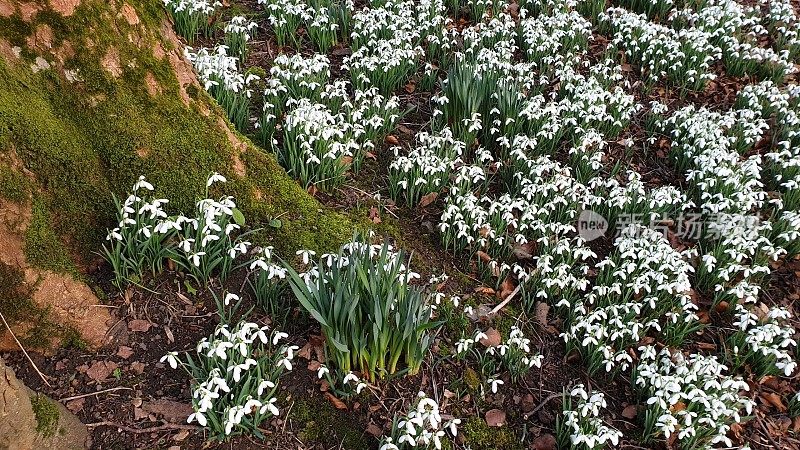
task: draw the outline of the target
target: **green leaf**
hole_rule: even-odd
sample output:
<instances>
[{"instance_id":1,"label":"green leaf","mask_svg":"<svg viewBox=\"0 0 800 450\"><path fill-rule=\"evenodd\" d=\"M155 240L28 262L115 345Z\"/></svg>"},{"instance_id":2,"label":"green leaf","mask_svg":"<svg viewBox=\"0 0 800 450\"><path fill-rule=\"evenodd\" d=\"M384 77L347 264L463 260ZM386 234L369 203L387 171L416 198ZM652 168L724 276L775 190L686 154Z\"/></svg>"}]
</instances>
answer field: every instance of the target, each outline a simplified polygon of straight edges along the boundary
<instances>
[{"instance_id":1,"label":"green leaf","mask_svg":"<svg viewBox=\"0 0 800 450\"><path fill-rule=\"evenodd\" d=\"M198 292L197 291L190 283L189 280L184 280L184 284L187 290L187 291L190 295L194 295Z\"/></svg>"},{"instance_id":2,"label":"green leaf","mask_svg":"<svg viewBox=\"0 0 800 450\"><path fill-rule=\"evenodd\" d=\"M279 219L271 219L269 222L269 226L273 228L281 228L282 224L282 221Z\"/></svg>"},{"instance_id":3,"label":"green leaf","mask_svg":"<svg viewBox=\"0 0 800 450\"><path fill-rule=\"evenodd\" d=\"M232 211L232 216L236 224L240 226L244 226L246 221L245 217L241 211L237 208L233 208Z\"/></svg>"}]
</instances>

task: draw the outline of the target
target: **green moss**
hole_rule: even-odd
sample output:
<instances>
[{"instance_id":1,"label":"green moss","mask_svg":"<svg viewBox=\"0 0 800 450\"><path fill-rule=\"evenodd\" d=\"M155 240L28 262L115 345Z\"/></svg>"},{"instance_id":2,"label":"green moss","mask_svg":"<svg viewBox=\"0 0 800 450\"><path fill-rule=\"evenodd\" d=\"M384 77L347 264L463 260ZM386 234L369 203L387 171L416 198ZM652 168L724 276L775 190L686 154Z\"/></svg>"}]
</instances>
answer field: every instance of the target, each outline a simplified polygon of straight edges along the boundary
<instances>
[{"instance_id":1,"label":"green moss","mask_svg":"<svg viewBox=\"0 0 800 450\"><path fill-rule=\"evenodd\" d=\"M0 60L0 136L13 145L26 168L35 173L39 194L37 218L48 216L52 220L46 228L41 220L32 230L28 247L37 266L67 270L67 253L57 238L68 246L70 255L87 261L100 246L107 228L114 226L111 194L124 195L140 174L157 186L157 194L169 198L172 211L191 212L209 173L219 170L231 181L217 193L234 195L250 226L263 229L256 238L261 243L271 243L284 255L302 247L319 251L332 250L352 235L354 224L345 217L322 207L282 170L272 156L249 145L240 157L248 174L244 178L235 176L231 169L234 150L213 114L206 118L200 110L218 110L206 93L190 86L191 106L184 105L179 94L180 86L167 60L155 59L152 49L156 43L172 48L157 36L164 16L163 9L149 1L131 1L142 23L133 28L111 11L106 1L83 1L71 17L57 19L44 14L41 20L52 21L59 39L69 40L75 48L84 49L65 62L66 69L76 69L83 82L70 84L54 70L32 74L26 64L13 65ZM115 80L99 63L112 45L119 54L124 75ZM2 33L19 40L31 32L28 26L6 19L9 26ZM153 73L164 93L153 98L147 93L144 76ZM279 230L267 227L268 220L280 214L283 225ZM136 35L137 44L129 42L127 35Z\"/></svg>"},{"instance_id":2,"label":"green moss","mask_svg":"<svg viewBox=\"0 0 800 450\"><path fill-rule=\"evenodd\" d=\"M36 313L37 309L32 301L30 288L26 287L24 273L16 267L0 262L0 310L10 324L16 323L23 318L27 318Z\"/></svg>"},{"instance_id":3,"label":"green moss","mask_svg":"<svg viewBox=\"0 0 800 450\"><path fill-rule=\"evenodd\" d=\"M9 17L4 17L0 16L0 37L1 37L7 40L14 46L24 46L26 39L33 31L31 24L25 22L19 14L15 14Z\"/></svg>"},{"instance_id":4,"label":"green moss","mask_svg":"<svg viewBox=\"0 0 800 450\"><path fill-rule=\"evenodd\" d=\"M303 427L298 436L304 442L327 448L362 449L371 448L362 427L349 415L335 408L326 400L322 398L310 398L295 401L288 418L298 426Z\"/></svg>"},{"instance_id":5,"label":"green moss","mask_svg":"<svg viewBox=\"0 0 800 450\"><path fill-rule=\"evenodd\" d=\"M26 260L30 265L60 273L66 273L78 276L78 272L68 255L67 250L51 227L52 219L46 205L36 197L32 206L32 219L25 232L24 249Z\"/></svg>"},{"instance_id":6,"label":"green moss","mask_svg":"<svg viewBox=\"0 0 800 450\"><path fill-rule=\"evenodd\" d=\"M477 391L481 384L481 380L479 376L475 370L470 367L468 367L464 373L463 380L467 387L473 392Z\"/></svg>"},{"instance_id":7,"label":"green moss","mask_svg":"<svg viewBox=\"0 0 800 450\"><path fill-rule=\"evenodd\" d=\"M473 450L521 450L523 447L515 436L513 432L506 427L489 427L483 419L479 417L472 417L466 421L459 431L463 434L465 443Z\"/></svg>"},{"instance_id":8,"label":"green moss","mask_svg":"<svg viewBox=\"0 0 800 450\"><path fill-rule=\"evenodd\" d=\"M45 438L53 436L57 431L60 414L58 406L45 396L38 394L31 397L31 402L37 423L36 431Z\"/></svg>"},{"instance_id":9,"label":"green moss","mask_svg":"<svg viewBox=\"0 0 800 450\"><path fill-rule=\"evenodd\" d=\"M30 188L29 183L25 176L15 171L10 167L0 163L0 197L13 202L22 203L28 199L30 192Z\"/></svg>"}]
</instances>

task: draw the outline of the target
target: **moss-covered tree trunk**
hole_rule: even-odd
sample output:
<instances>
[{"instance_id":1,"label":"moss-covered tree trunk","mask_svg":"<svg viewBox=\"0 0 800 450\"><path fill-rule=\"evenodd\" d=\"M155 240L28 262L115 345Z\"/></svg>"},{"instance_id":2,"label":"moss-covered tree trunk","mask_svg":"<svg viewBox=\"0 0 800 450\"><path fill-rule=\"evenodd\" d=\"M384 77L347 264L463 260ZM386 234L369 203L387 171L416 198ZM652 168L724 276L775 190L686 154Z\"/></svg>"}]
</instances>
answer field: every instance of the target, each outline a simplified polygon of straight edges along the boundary
<instances>
[{"instance_id":1,"label":"moss-covered tree trunk","mask_svg":"<svg viewBox=\"0 0 800 450\"><path fill-rule=\"evenodd\" d=\"M101 345L108 336L107 314L84 282L101 262L96 253L113 221L112 193L122 196L141 174L146 176L176 211L189 211L204 190L207 175L216 170L229 178L224 193L235 196L251 227L265 226L258 238L288 252L300 247L328 249L350 233L351 223L322 207L285 174L271 155L231 130L222 112L199 86L160 2L151 0L0 0L0 219L0 311L12 321L20 335L34 346L37 335L69 337L75 329L89 345ZM270 219L280 214L282 225L278 230L267 226ZM6 348L16 346L6 335L0 342Z\"/></svg>"}]
</instances>

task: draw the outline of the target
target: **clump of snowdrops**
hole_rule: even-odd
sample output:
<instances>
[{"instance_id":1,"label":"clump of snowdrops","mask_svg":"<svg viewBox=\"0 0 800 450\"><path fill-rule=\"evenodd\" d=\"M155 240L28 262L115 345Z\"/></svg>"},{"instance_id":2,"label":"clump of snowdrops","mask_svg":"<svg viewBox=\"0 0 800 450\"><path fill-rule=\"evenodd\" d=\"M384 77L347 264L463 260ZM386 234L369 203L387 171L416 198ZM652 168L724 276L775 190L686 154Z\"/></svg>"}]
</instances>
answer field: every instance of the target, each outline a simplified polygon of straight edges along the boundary
<instances>
[{"instance_id":1,"label":"clump of snowdrops","mask_svg":"<svg viewBox=\"0 0 800 450\"><path fill-rule=\"evenodd\" d=\"M508 372L511 382L515 383L534 367L540 368L544 355L537 355L530 345L530 341L518 327L512 326L507 339L496 345L483 346L488 338L487 334L478 330L472 339L461 339L456 342L455 355L458 359L463 359L470 355L478 364L479 372L484 379L487 387L486 392L498 393L498 385L505 384L500 378L504 370Z\"/></svg>"},{"instance_id":2,"label":"clump of snowdrops","mask_svg":"<svg viewBox=\"0 0 800 450\"><path fill-rule=\"evenodd\" d=\"M164 260L169 255L170 240L180 224L169 219L162 206L168 203L168 199L157 199L152 195L153 185L146 181L145 176L140 176L129 195L122 202L115 196L117 226L108 232L101 254L111 265L115 276L114 285L121 289L128 283L140 283L146 270L153 275L162 272Z\"/></svg>"},{"instance_id":3,"label":"clump of snowdrops","mask_svg":"<svg viewBox=\"0 0 800 450\"><path fill-rule=\"evenodd\" d=\"M590 450L604 448L608 446L616 446L622 436L621 432L610 426L605 424L601 416L601 409L605 409L607 405L604 394L600 392L590 392L585 389L584 385L580 384L573 388L569 393L564 395L562 417L557 417L556 426L556 434L560 449Z\"/></svg>"},{"instance_id":4,"label":"clump of snowdrops","mask_svg":"<svg viewBox=\"0 0 800 450\"><path fill-rule=\"evenodd\" d=\"M175 25L176 31L191 44L199 35L208 36L211 34L212 28L209 24L212 17L218 7L222 6L221 2L214 0L163 0L163 4L169 11L173 19Z\"/></svg>"},{"instance_id":5,"label":"clump of snowdrops","mask_svg":"<svg viewBox=\"0 0 800 450\"><path fill-rule=\"evenodd\" d=\"M257 75L250 73L243 74L239 69L239 58L229 55L227 45L218 45L214 49L202 48L195 52L191 47L184 48L184 55L193 65L198 75L198 79L211 96L217 101L226 113L232 124L240 131L246 130L249 120L249 109L252 92L251 85L260 79Z\"/></svg>"},{"instance_id":6,"label":"clump of snowdrops","mask_svg":"<svg viewBox=\"0 0 800 450\"><path fill-rule=\"evenodd\" d=\"M797 363L793 357L791 348L797 346L794 336L796 330L789 321L791 314L787 309L779 307L770 308L763 304L757 305L749 309L743 305L737 304L734 325L738 330L728 338L728 356L732 369L736 370L745 365L757 376L774 375L791 376L797 367Z\"/></svg>"},{"instance_id":7,"label":"clump of snowdrops","mask_svg":"<svg viewBox=\"0 0 800 450\"><path fill-rule=\"evenodd\" d=\"M290 287L301 304L321 326L326 339L326 351L338 370L344 372L359 371L366 380L372 381L398 373L417 373L431 343L430 330L441 324L432 320L432 312L421 289L410 283L420 276L408 269L409 260L402 251L396 252L388 243L373 244L358 235L353 241L343 246L337 254L325 254L312 264L313 251L300 251L305 266L311 264L302 274L287 266Z\"/></svg>"},{"instance_id":8,"label":"clump of snowdrops","mask_svg":"<svg viewBox=\"0 0 800 450\"><path fill-rule=\"evenodd\" d=\"M195 423L208 429L213 439L222 440L240 434L249 434L264 439L260 426L264 421L280 415L277 397L278 384L285 371L292 370L292 362L297 346L278 344L288 336L284 333L250 322L241 322L235 325L220 324L208 338L203 338L198 344L193 358L188 352L182 359L177 352L170 352L161 359L175 369L180 365L192 377L192 406L194 411L188 418L188 423Z\"/></svg>"},{"instance_id":9,"label":"clump of snowdrops","mask_svg":"<svg viewBox=\"0 0 800 450\"><path fill-rule=\"evenodd\" d=\"M457 426L461 423L460 419L454 418L445 421L441 414L438 403L423 392L419 392L417 399L408 413L400 416L395 415L392 424L391 435L382 437L379 443L379 450L437 449L441 449L443 440L447 435L446 430L454 438L457 434Z\"/></svg>"},{"instance_id":10,"label":"clump of snowdrops","mask_svg":"<svg viewBox=\"0 0 800 450\"><path fill-rule=\"evenodd\" d=\"M248 42L255 37L258 26L256 22L250 21L244 16L234 16L224 28L225 37L224 38L225 45L229 48L230 54L237 56L242 63L246 60L248 50L247 47Z\"/></svg>"},{"instance_id":11,"label":"clump of snowdrops","mask_svg":"<svg viewBox=\"0 0 800 450\"><path fill-rule=\"evenodd\" d=\"M668 438L677 433L676 446L683 450L704 449L719 444L729 447L733 445L728 435L732 424L742 422L741 409L750 414L755 402L739 394L750 389L748 384L740 378L727 375L728 368L719 362L716 357L693 354L687 356L679 351L664 347L660 352L653 346L640 347L641 359L633 372L633 383L647 407L643 421L645 443L661 437Z\"/></svg>"}]
</instances>

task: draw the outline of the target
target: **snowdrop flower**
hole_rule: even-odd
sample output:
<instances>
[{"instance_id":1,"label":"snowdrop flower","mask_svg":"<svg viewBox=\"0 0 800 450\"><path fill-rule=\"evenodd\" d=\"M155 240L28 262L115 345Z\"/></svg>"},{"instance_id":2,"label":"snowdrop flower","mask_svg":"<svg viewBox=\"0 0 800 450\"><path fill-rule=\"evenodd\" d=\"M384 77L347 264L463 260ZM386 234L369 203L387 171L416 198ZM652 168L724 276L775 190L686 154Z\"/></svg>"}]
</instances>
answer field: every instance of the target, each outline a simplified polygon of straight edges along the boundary
<instances>
[{"instance_id":1,"label":"snowdrop flower","mask_svg":"<svg viewBox=\"0 0 800 450\"><path fill-rule=\"evenodd\" d=\"M228 182L226 178L220 174L216 172L214 172L208 179L206 183L206 187L210 187L213 184L217 182L221 182L223 183Z\"/></svg>"},{"instance_id":2,"label":"snowdrop flower","mask_svg":"<svg viewBox=\"0 0 800 450\"><path fill-rule=\"evenodd\" d=\"M160 359L160 362L165 362L166 360L172 369L176 369L178 365L179 361L177 357L178 353L176 352L170 352L164 356Z\"/></svg>"},{"instance_id":3,"label":"snowdrop flower","mask_svg":"<svg viewBox=\"0 0 800 450\"><path fill-rule=\"evenodd\" d=\"M499 385L503 385L504 383L502 380L493 378L488 378L487 382L491 387L491 392L495 394L497 393Z\"/></svg>"},{"instance_id":4,"label":"snowdrop flower","mask_svg":"<svg viewBox=\"0 0 800 450\"><path fill-rule=\"evenodd\" d=\"M194 412L188 417L187 422L187 423L191 423L195 421L201 426L205 427L207 424L207 420L205 416L200 412Z\"/></svg>"},{"instance_id":5,"label":"snowdrop flower","mask_svg":"<svg viewBox=\"0 0 800 450\"><path fill-rule=\"evenodd\" d=\"M321 364L318 369L317 372L318 379L320 379L324 376L330 373L329 369L324 365Z\"/></svg>"},{"instance_id":6,"label":"snowdrop flower","mask_svg":"<svg viewBox=\"0 0 800 450\"><path fill-rule=\"evenodd\" d=\"M233 301L238 302L241 298L237 295L232 293L227 293L224 298L224 304L225 306L229 306L232 300Z\"/></svg>"},{"instance_id":7,"label":"snowdrop flower","mask_svg":"<svg viewBox=\"0 0 800 450\"><path fill-rule=\"evenodd\" d=\"M301 256L303 263L304 264L308 264L310 259L311 258L317 254L314 251L310 250L298 250L295 254Z\"/></svg>"},{"instance_id":8,"label":"snowdrop flower","mask_svg":"<svg viewBox=\"0 0 800 450\"><path fill-rule=\"evenodd\" d=\"M263 414L268 411L274 416L279 416L280 412L275 404L277 400L276 398L272 398L265 402L258 413Z\"/></svg>"},{"instance_id":9,"label":"snowdrop flower","mask_svg":"<svg viewBox=\"0 0 800 450\"><path fill-rule=\"evenodd\" d=\"M257 389L257 393L259 397L263 395L264 391L269 388L270 389L274 388L276 385L272 382L268 380L262 380L259 384Z\"/></svg>"},{"instance_id":10,"label":"snowdrop flower","mask_svg":"<svg viewBox=\"0 0 800 450\"><path fill-rule=\"evenodd\" d=\"M143 176L139 176L138 181L134 184L133 188L133 192L135 192L141 189L144 189L149 191L153 191L154 189L153 185L149 183L146 181L144 176L142 175Z\"/></svg>"},{"instance_id":11,"label":"snowdrop flower","mask_svg":"<svg viewBox=\"0 0 800 450\"><path fill-rule=\"evenodd\" d=\"M283 339L288 338L289 335L286 333L278 331L277 331L273 334L272 341L272 345L277 345L280 340Z\"/></svg>"}]
</instances>

